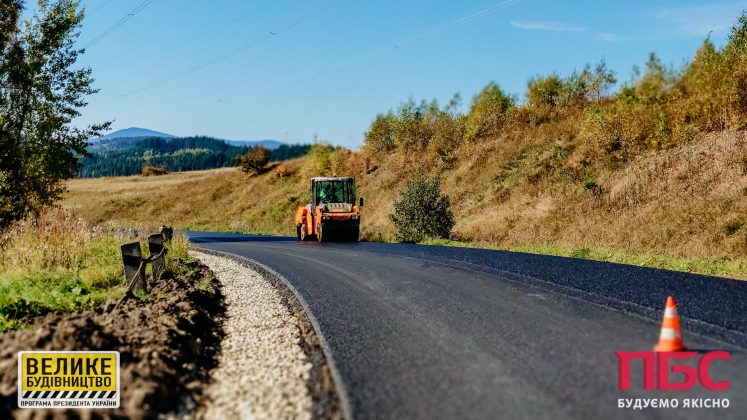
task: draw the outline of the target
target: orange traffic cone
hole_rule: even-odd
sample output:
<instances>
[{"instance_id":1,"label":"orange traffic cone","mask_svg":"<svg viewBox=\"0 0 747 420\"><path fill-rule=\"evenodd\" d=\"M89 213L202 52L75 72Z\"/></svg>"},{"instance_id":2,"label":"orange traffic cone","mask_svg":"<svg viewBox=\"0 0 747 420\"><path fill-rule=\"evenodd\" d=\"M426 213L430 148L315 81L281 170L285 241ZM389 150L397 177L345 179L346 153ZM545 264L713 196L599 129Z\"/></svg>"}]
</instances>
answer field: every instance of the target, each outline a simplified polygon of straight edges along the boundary
<instances>
[{"instance_id":1,"label":"orange traffic cone","mask_svg":"<svg viewBox=\"0 0 747 420\"><path fill-rule=\"evenodd\" d=\"M669 296L666 303L666 309L665 309L659 341L654 348L654 351L659 352L673 352L686 350L681 337L681 332L679 320L677 313L676 303L671 295Z\"/></svg>"}]
</instances>

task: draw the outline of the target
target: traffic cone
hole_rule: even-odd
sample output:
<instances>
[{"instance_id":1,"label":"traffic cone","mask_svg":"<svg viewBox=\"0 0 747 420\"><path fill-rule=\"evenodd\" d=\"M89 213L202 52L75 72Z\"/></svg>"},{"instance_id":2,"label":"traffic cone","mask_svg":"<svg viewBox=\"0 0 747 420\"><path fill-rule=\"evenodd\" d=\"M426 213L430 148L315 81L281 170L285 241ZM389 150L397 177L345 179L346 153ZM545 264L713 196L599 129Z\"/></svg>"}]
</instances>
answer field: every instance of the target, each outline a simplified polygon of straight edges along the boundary
<instances>
[{"instance_id":1,"label":"traffic cone","mask_svg":"<svg viewBox=\"0 0 747 420\"><path fill-rule=\"evenodd\" d=\"M664 314L660 336L658 344L654 347L654 351L659 352L673 352L686 350L681 337L681 332L679 320L677 313L676 303L673 297L669 296L666 303L666 308Z\"/></svg>"}]
</instances>

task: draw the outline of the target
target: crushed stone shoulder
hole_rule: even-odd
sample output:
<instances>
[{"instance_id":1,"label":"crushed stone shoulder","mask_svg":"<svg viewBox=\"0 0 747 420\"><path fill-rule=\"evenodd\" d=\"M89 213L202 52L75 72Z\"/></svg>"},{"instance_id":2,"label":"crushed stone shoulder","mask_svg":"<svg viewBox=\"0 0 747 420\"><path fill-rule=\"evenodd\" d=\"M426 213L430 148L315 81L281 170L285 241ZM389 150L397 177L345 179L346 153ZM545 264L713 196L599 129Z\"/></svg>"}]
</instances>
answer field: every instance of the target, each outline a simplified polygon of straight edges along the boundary
<instances>
[{"instance_id":1,"label":"crushed stone shoulder","mask_svg":"<svg viewBox=\"0 0 747 420\"><path fill-rule=\"evenodd\" d=\"M303 314L288 298L280 286L250 266L220 255L192 250L192 254L212 270L221 284L226 308L223 328L225 332L217 364L211 373L211 380L204 392L203 405L197 413L197 418L263 418L296 419L341 418L335 390L321 351L314 346L313 332Z\"/></svg>"}]
</instances>

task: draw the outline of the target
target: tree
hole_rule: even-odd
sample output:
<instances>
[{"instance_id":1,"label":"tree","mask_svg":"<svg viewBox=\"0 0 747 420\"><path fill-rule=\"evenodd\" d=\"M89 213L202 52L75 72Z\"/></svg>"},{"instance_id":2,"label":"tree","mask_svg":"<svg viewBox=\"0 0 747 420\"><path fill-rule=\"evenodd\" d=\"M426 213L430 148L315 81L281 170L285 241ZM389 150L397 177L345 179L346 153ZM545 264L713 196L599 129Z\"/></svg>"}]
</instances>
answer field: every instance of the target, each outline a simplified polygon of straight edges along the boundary
<instances>
[{"instance_id":1,"label":"tree","mask_svg":"<svg viewBox=\"0 0 747 420\"><path fill-rule=\"evenodd\" d=\"M534 78L529 81L526 95L528 103L530 107L553 106L558 105L563 91L563 80L556 74L552 74L544 77L539 76Z\"/></svg>"},{"instance_id":2,"label":"tree","mask_svg":"<svg viewBox=\"0 0 747 420\"><path fill-rule=\"evenodd\" d=\"M85 148L90 137L98 137L109 123L93 125L81 130L70 123L87 104L85 97L94 93L91 68L76 68L76 61L83 50L75 49L74 44L83 15L79 2L71 0L38 1L38 10L28 21L20 26L19 17L23 6L20 0L0 0L0 228L56 201L65 189L62 181L73 176L78 168L78 158L87 154Z\"/></svg>"},{"instance_id":3,"label":"tree","mask_svg":"<svg viewBox=\"0 0 747 420\"><path fill-rule=\"evenodd\" d=\"M242 172L255 174L258 173L269 163L270 153L264 146L260 145L259 146L251 148L248 152L239 158L239 166Z\"/></svg>"},{"instance_id":4,"label":"tree","mask_svg":"<svg viewBox=\"0 0 747 420\"><path fill-rule=\"evenodd\" d=\"M587 63L581 72L574 71L566 77L561 77L554 73L544 77L539 76L530 80L526 96L530 107L537 109L545 109L560 106L567 106L586 102L601 101L608 93L611 86L617 82L614 72L607 68L606 60L602 59L593 69Z\"/></svg>"},{"instance_id":5,"label":"tree","mask_svg":"<svg viewBox=\"0 0 747 420\"><path fill-rule=\"evenodd\" d=\"M474 98L469 112L466 117L466 137L471 140L484 137L496 136L504 122L505 116L509 109L515 106L515 98L505 92L495 83L491 82L477 95Z\"/></svg>"},{"instance_id":6,"label":"tree","mask_svg":"<svg viewBox=\"0 0 747 420\"><path fill-rule=\"evenodd\" d=\"M404 149L415 151L421 151L427 147L429 142L433 135L433 131L434 127L433 123L439 111L439 107L435 99L429 103L423 100L418 105L411 99L399 106L396 120L395 129L395 137L396 146Z\"/></svg>"},{"instance_id":7,"label":"tree","mask_svg":"<svg viewBox=\"0 0 747 420\"><path fill-rule=\"evenodd\" d=\"M395 137L396 123L396 118L392 112L385 114L379 114L373 121L369 130L365 133L364 142L364 147L374 154L385 153L396 147Z\"/></svg>"},{"instance_id":8,"label":"tree","mask_svg":"<svg viewBox=\"0 0 747 420\"><path fill-rule=\"evenodd\" d=\"M731 29L728 41L724 48L725 55L731 58L733 56L743 56L747 51L747 10L744 10L737 19L737 22Z\"/></svg>"},{"instance_id":9,"label":"tree","mask_svg":"<svg viewBox=\"0 0 747 420\"><path fill-rule=\"evenodd\" d=\"M420 242L427 238L448 238L454 225L454 216L450 209L450 202L448 197L440 194L440 177L429 178L422 173L415 178L409 181L406 188L402 191L399 199L394 205L394 212L389 216L397 231L395 235L396 239L401 242Z\"/></svg>"},{"instance_id":10,"label":"tree","mask_svg":"<svg viewBox=\"0 0 747 420\"><path fill-rule=\"evenodd\" d=\"M141 175L146 177L151 176L159 176L168 174L168 171L165 166L161 165L156 165L144 164L141 171Z\"/></svg>"},{"instance_id":11,"label":"tree","mask_svg":"<svg viewBox=\"0 0 747 420\"><path fill-rule=\"evenodd\" d=\"M655 53L651 52L645 66L643 74L637 66L634 67L632 80L629 84L623 85L618 96L626 103L637 102L651 104L659 103L664 95L674 84L676 77L673 71L665 67Z\"/></svg>"},{"instance_id":12,"label":"tree","mask_svg":"<svg viewBox=\"0 0 747 420\"><path fill-rule=\"evenodd\" d=\"M590 100L600 101L603 98L608 95L610 89L617 81L614 71L607 68L606 60L602 59L595 67L591 80L590 90L589 94L591 95Z\"/></svg>"}]
</instances>

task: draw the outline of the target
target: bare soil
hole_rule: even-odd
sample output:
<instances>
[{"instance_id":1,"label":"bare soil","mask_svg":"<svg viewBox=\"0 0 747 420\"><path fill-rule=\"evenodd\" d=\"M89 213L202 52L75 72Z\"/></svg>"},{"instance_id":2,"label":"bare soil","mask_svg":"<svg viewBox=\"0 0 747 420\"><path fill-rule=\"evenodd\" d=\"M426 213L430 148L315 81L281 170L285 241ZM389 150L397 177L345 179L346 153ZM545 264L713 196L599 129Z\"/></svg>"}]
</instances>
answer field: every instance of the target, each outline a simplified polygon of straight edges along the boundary
<instances>
[{"instance_id":1,"label":"bare soil","mask_svg":"<svg viewBox=\"0 0 747 420\"><path fill-rule=\"evenodd\" d=\"M209 379L209 372L215 365L223 334L222 321L225 311L220 285L210 270L197 262L184 262L193 270L190 276L168 274L158 282L149 281L149 299L128 298L121 307L115 310L113 302L86 312L67 314L51 314L34 320L34 328L11 332L0 336L0 418L154 418L160 415L184 415L199 405L203 386ZM115 350L120 352L121 407L117 409L95 410L34 410L17 408L17 352L31 350Z\"/></svg>"}]
</instances>

